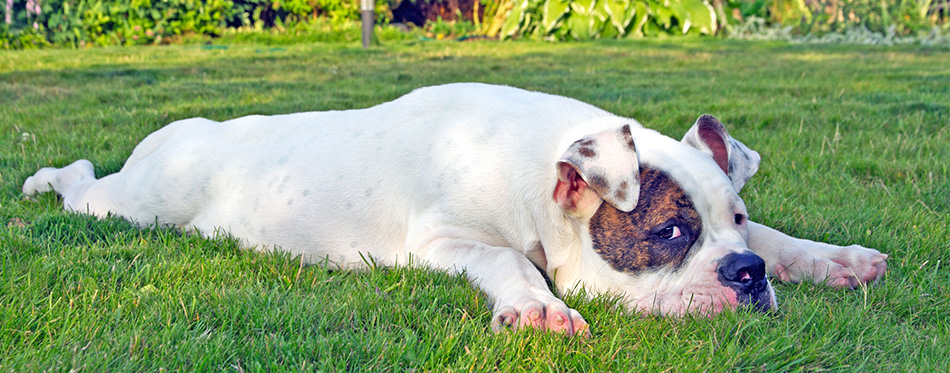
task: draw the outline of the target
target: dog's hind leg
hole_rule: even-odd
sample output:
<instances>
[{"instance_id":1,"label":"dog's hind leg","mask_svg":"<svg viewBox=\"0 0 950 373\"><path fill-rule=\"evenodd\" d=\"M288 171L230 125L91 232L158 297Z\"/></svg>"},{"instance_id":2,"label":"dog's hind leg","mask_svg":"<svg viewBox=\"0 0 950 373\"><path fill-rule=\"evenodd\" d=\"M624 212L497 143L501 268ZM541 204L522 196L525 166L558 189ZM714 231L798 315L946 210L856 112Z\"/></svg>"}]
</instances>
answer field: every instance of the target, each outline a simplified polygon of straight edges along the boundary
<instances>
[{"instance_id":1,"label":"dog's hind leg","mask_svg":"<svg viewBox=\"0 0 950 373\"><path fill-rule=\"evenodd\" d=\"M64 208L75 211L96 213L94 206L90 206L84 197L89 187L97 181L92 163L84 158L62 168L49 167L40 169L33 176L26 178L22 190L25 195L32 196L52 190L63 197ZM105 215L106 211L101 211L101 215Z\"/></svg>"},{"instance_id":2,"label":"dog's hind leg","mask_svg":"<svg viewBox=\"0 0 950 373\"><path fill-rule=\"evenodd\" d=\"M84 158L62 168L55 168L51 167L43 168L38 171L32 176L26 179L22 189L24 194L31 196L52 190L65 197L76 188L95 180L94 169L92 163Z\"/></svg>"}]
</instances>

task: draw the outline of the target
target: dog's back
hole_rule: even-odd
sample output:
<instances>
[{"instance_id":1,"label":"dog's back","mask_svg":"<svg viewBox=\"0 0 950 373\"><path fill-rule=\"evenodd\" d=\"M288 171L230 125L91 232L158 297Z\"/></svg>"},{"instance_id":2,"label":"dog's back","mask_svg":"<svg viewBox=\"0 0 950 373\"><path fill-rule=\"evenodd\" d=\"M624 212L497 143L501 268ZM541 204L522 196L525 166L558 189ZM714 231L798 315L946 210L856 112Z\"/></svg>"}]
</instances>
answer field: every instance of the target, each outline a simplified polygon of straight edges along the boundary
<instances>
[{"instance_id":1,"label":"dog's back","mask_svg":"<svg viewBox=\"0 0 950 373\"><path fill-rule=\"evenodd\" d=\"M142 225L159 224L212 234L217 231L231 234L250 246L276 245L315 261L327 257L344 265L364 262L357 252L367 252L387 262L407 262L406 251L422 244L420 231L447 222L457 226L478 227L486 232L481 239L527 251L538 242L537 226L550 226L536 221L541 205L550 204L550 191L523 188L508 181L522 179L550 179L547 185L555 185L554 164L566 144L584 134L631 122L572 99L506 87L468 83L422 88L398 99L366 109L242 117L218 123L204 118L181 119L151 134L138 145L120 172L95 181L89 169L81 186L65 185L55 189L65 197L69 209L104 216L108 211ZM513 206L511 201L523 201L525 206ZM30 184L45 184L45 180L31 180Z\"/></svg>"}]
</instances>

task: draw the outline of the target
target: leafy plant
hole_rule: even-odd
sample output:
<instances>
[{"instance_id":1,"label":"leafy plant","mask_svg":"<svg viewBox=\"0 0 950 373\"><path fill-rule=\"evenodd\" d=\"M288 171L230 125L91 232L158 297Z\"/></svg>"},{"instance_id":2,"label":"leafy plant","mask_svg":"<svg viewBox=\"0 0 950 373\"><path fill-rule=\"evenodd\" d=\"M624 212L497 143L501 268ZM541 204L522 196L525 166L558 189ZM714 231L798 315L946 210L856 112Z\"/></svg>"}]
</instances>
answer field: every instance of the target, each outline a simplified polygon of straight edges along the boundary
<instances>
[{"instance_id":1,"label":"leafy plant","mask_svg":"<svg viewBox=\"0 0 950 373\"><path fill-rule=\"evenodd\" d=\"M938 24L945 24L947 15L946 2L934 4L933 0L900 0L892 1L870 0L821 0L815 1L793 0L774 0L768 11L773 21L782 24L795 26L801 34L816 33L821 34L831 32L841 33L854 28L865 28L873 32L886 33L891 28L900 35L909 35L928 30ZM943 8L943 13L938 12Z\"/></svg>"},{"instance_id":2,"label":"leafy plant","mask_svg":"<svg viewBox=\"0 0 950 373\"><path fill-rule=\"evenodd\" d=\"M456 38L472 36L477 33L477 28L473 22L462 19L461 15L458 15L457 20L453 21L448 21L444 20L439 15L436 20L428 22L424 25L423 30L426 37L433 38L439 40L446 38Z\"/></svg>"},{"instance_id":3,"label":"leafy plant","mask_svg":"<svg viewBox=\"0 0 950 373\"><path fill-rule=\"evenodd\" d=\"M68 45L80 47L87 45L124 45L165 43L191 35L218 36L227 28L248 27L259 30L275 27L282 29L297 23L306 23L318 18L331 20L332 24L342 26L345 22L359 21L360 14L358 0L115 0L14 0L7 14L11 21L4 26L0 39L4 48L23 48L51 45ZM388 0L377 0L376 5L377 21L382 24L387 23L390 17Z\"/></svg>"},{"instance_id":4,"label":"leafy plant","mask_svg":"<svg viewBox=\"0 0 950 373\"><path fill-rule=\"evenodd\" d=\"M40 30L30 28L26 28L19 30L11 30L6 24L0 24L0 47L7 49L33 49L51 46Z\"/></svg>"},{"instance_id":5,"label":"leafy plant","mask_svg":"<svg viewBox=\"0 0 950 373\"><path fill-rule=\"evenodd\" d=\"M719 19L713 6L705 0L510 0L503 1L496 12L506 12L502 18L496 14L482 29L488 35L503 38L527 37L551 40L588 40L601 38L640 37L651 32L644 29L673 34L715 34L719 28Z\"/></svg>"},{"instance_id":6,"label":"leafy plant","mask_svg":"<svg viewBox=\"0 0 950 373\"><path fill-rule=\"evenodd\" d=\"M473 19L450 22L438 19L420 27L434 36L456 36L477 34L504 39L531 39L555 41L609 38L650 37L664 35L704 35L731 34L741 25L742 32L775 25L796 34L842 33L859 28L882 34L893 33L898 36L919 35L928 32L936 25L947 25L947 0L570 0L475 0ZM4 11L4 24L0 34L0 45L4 48L32 48L56 45L64 46L162 44L187 39L194 35L204 38L220 36L226 31L281 33L323 32L329 26L334 35L340 30L350 30L352 24L361 20L358 0L9 0ZM385 25L393 18L390 9L398 0L374 0L377 24ZM402 0L415 2L436 0Z\"/></svg>"}]
</instances>

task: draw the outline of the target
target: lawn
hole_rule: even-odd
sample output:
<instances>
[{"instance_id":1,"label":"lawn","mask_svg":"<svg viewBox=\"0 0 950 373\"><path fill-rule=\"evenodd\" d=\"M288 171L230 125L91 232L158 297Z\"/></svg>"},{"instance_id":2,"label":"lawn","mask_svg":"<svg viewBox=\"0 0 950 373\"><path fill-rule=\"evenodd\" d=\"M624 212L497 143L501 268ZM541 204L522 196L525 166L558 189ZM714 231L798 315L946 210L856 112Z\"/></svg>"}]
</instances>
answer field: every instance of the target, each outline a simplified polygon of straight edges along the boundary
<instances>
[{"instance_id":1,"label":"lawn","mask_svg":"<svg viewBox=\"0 0 950 373\"><path fill-rule=\"evenodd\" d=\"M525 42L398 42L364 51L355 45L309 44L274 46L245 44L0 52L0 371L306 370L545 371L727 371L746 370L947 371L950 367L950 61L947 48L826 46L692 39L553 44ZM119 219L98 220L65 212L51 193L29 201L19 192L23 180L41 167L65 165L80 157L93 161L100 176L118 171L137 141L173 120L198 116L219 120L245 115L365 107L391 100L418 87L456 81L499 83L573 97L632 118L678 139L703 112L719 116L734 136L764 155L760 171L742 192L753 219L802 238L877 248L890 255L888 275L878 285L851 291L806 284L777 284L780 308L772 314L727 312L712 318L661 318L625 314L611 297L568 294L564 298L592 324L592 338L572 338L536 332L492 334L487 299L461 277L404 267L340 272L279 252L260 253L239 248L234 241L205 239L168 230L140 230Z\"/></svg>"}]
</instances>

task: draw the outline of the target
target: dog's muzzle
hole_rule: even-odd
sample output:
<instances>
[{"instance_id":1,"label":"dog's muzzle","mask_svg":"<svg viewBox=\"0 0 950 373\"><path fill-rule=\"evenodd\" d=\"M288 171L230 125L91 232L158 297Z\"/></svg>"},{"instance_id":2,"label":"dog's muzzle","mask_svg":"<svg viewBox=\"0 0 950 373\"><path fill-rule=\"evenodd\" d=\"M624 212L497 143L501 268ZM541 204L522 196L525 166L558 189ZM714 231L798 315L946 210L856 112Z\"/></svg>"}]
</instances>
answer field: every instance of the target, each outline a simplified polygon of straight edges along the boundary
<instances>
[{"instance_id":1,"label":"dog's muzzle","mask_svg":"<svg viewBox=\"0 0 950 373\"><path fill-rule=\"evenodd\" d=\"M758 311L768 311L772 303L769 286L765 276L765 263L763 259L749 251L744 253L731 253L719 260L718 273L718 280L725 286L734 290L737 295L737 302L741 305L747 305Z\"/></svg>"}]
</instances>

